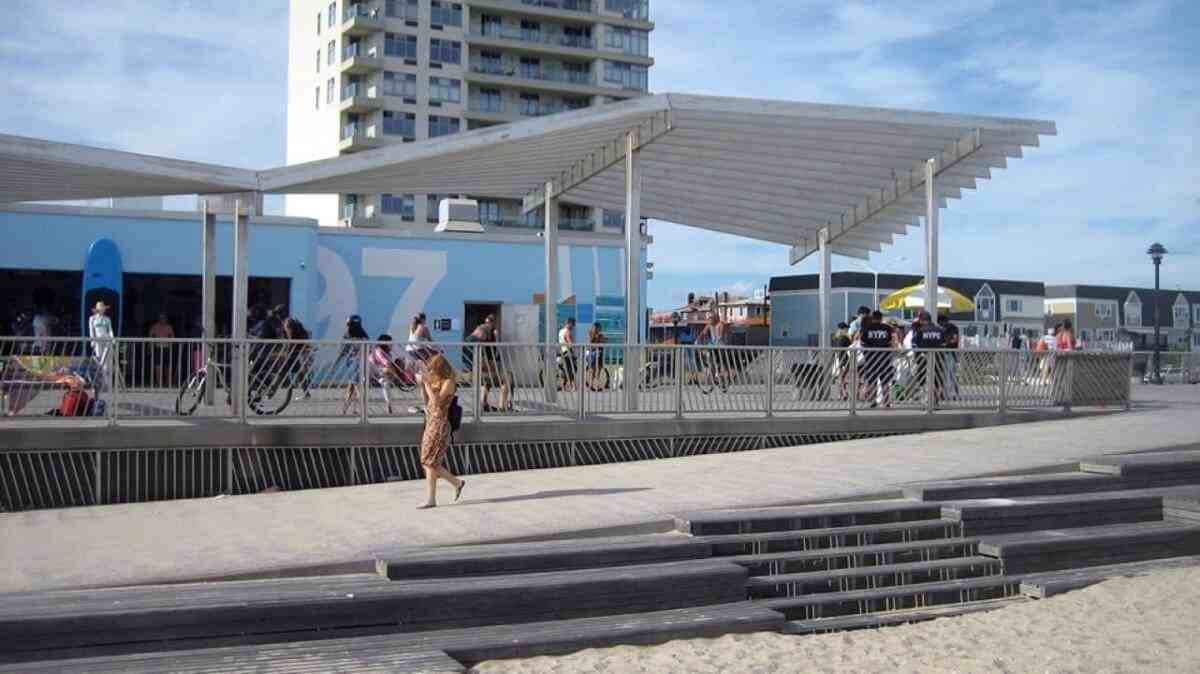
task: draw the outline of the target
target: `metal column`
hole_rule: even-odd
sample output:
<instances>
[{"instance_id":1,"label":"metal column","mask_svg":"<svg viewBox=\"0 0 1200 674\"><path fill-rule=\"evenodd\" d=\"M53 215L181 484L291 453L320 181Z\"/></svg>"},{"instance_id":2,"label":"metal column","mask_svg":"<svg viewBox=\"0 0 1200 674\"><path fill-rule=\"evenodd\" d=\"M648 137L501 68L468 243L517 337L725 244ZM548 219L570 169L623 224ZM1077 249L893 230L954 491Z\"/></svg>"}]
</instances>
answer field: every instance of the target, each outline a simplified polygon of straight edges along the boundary
<instances>
[{"instance_id":1,"label":"metal column","mask_svg":"<svg viewBox=\"0 0 1200 674\"><path fill-rule=\"evenodd\" d=\"M242 205L240 200L235 203L234 212L234 255L233 298L231 312L232 337L235 341L235 351L243 349L247 333L248 275L248 256L249 216L242 211ZM240 370L248 364L248 359L244 356L231 358L232 371L229 384L234 388L232 399L233 411L241 410L245 401L247 376Z\"/></svg>"},{"instance_id":2,"label":"metal column","mask_svg":"<svg viewBox=\"0 0 1200 674\"><path fill-rule=\"evenodd\" d=\"M937 162L936 158L932 158L927 161L925 170L926 204L926 246L925 257L926 267L925 278L926 300L925 309L936 318L937 310L938 266L938 221L939 211L934 188L934 178Z\"/></svg>"},{"instance_id":3,"label":"metal column","mask_svg":"<svg viewBox=\"0 0 1200 674\"><path fill-rule=\"evenodd\" d=\"M553 191L553 183L548 181L545 185L544 222L545 270L545 317L543 367L544 396L547 404L554 404L556 400L557 386L557 375L556 358L558 329L557 324L558 282L558 203Z\"/></svg>"},{"instance_id":4,"label":"metal column","mask_svg":"<svg viewBox=\"0 0 1200 674\"><path fill-rule=\"evenodd\" d=\"M640 218L640 205L642 174L635 135L632 131L626 137L625 181L626 193L625 224L626 289L625 308L626 323L625 382L626 409L631 412L638 410L638 397L641 368L641 327L642 323L640 295L642 274Z\"/></svg>"},{"instance_id":5,"label":"metal column","mask_svg":"<svg viewBox=\"0 0 1200 674\"><path fill-rule=\"evenodd\" d=\"M210 341L216 337L216 319L215 314L216 296L216 215L209 210L208 200L204 199L203 204L202 260L202 338L206 341L202 342L202 356L204 364L214 357ZM206 387L204 404L210 406L214 404L216 380Z\"/></svg>"},{"instance_id":6,"label":"metal column","mask_svg":"<svg viewBox=\"0 0 1200 674\"><path fill-rule=\"evenodd\" d=\"M831 344L832 303L831 282L831 252L828 239L829 233L827 229L823 229L818 232L819 266L819 346L824 349L830 348Z\"/></svg>"},{"instance_id":7,"label":"metal column","mask_svg":"<svg viewBox=\"0 0 1200 674\"><path fill-rule=\"evenodd\" d=\"M925 171L926 202L927 210L926 216L925 285L925 309L936 321L938 302L938 207L934 187L934 178L937 165L937 158L927 160ZM926 412L932 414L937 406L936 389L938 363L943 354L935 352L926 352L925 357Z\"/></svg>"}]
</instances>

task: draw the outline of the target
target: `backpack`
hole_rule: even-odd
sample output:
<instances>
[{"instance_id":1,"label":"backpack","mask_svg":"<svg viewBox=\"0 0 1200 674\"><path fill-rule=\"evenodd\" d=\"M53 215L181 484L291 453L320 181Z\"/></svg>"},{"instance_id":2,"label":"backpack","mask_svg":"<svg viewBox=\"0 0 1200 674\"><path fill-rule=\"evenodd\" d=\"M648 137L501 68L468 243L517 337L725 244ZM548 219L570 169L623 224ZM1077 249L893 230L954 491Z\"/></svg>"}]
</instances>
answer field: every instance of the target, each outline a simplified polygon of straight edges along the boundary
<instances>
[{"instance_id":1,"label":"backpack","mask_svg":"<svg viewBox=\"0 0 1200 674\"><path fill-rule=\"evenodd\" d=\"M88 415L91 407L90 402L90 398L86 392L82 390L68 390L64 394L59 407L59 416L69 417L84 416Z\"/></svg>"},{"instance_id":2,"label":"backpack","mask_svg":"<svg viewBox=\"0 0 1200 674\"><path fill-rule=\"evenodd\" d=\"M451 401L448 410L448 417L451 433L456 432L461 426L463 414L463 409L460 405L456 394Z\"/></svg>"}]
</instances>

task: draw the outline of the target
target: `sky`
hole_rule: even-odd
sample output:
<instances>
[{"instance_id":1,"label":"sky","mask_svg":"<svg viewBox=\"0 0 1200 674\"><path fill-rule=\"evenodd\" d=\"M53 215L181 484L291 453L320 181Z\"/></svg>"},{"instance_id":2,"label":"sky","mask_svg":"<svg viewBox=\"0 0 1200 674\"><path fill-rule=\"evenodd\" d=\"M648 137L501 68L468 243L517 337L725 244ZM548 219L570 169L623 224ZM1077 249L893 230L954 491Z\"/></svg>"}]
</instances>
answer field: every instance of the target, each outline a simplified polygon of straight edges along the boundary
<instances>
[{"instance_id":1,"label":"sky","mask_svg":"<svg viewBox=\"0 0 1200 674\"><path fill-rule=\"evenodd\" d=\"M1052 119L1059 131L941 212L941 274L1065 283L1152 285L1152 267L1143 251L1156 240L1171 251L1163 267L1163 286L1200 290L1200 4L1190 0L1144 0L1136 2L895 2L779 0L652 0L651 90ZM6 16L0 34L0 132L260 169L283 164L285 143L287 0L5 0ZM680 305L689 291L749 293L775 275L816 272L815 258L790 267L786 247L652 221L650 305L660 310ZM911 232L865 264L879 271L921 273L921 236ZM834 256L834 270L861 269L858 262Z\"/></svg>"}]
</instances>

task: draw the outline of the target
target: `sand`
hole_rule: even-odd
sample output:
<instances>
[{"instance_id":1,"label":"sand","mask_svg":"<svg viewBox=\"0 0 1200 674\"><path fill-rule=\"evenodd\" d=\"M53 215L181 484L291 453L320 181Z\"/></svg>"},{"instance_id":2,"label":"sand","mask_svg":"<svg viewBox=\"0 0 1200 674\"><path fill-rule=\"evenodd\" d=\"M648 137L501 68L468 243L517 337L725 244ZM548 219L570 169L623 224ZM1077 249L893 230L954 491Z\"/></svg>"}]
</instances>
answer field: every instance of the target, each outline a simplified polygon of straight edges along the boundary
<instances>
[{"instance_id":1,"label":"sand","mask_svg":"<svg viewBox=\"0 0 1200 674\"><path fill-rule=\"evenodd\" d=\"M484 662L471 671L482 673L579 674L597 672L683 672L733 674L748 672L1073 672L1200 672L1200 568L1160 571L1145 577L1111 579L1101 584L1041 601L1020 602L998 610L896 627L808 636L791 636L772 633L727 636L716 639L680 640L657 646L592 649L565 656Z\"/></svg>"}]
</instances>

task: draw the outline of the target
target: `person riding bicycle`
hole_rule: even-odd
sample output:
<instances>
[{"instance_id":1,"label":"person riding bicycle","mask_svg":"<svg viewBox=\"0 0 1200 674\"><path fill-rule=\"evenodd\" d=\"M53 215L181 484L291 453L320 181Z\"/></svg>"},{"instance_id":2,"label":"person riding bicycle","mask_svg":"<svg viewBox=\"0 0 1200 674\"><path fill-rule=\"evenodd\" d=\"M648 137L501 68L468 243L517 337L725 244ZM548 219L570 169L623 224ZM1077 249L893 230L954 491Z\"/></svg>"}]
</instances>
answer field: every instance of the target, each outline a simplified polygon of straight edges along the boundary
<instances>
[{"instance_id":1,"label":"person riding bicycle","mask_svg":"<svg viewBox=\"0 0 1200 674\"><path fill-rule=\"evenodd\" d=\"M380 385L389 415L392 409L388 386L400 386L405 383L406 377L399 358L393 358L391 350L392 338L390 334L380 334L377 339L377 343L368 356L368 364L370 377Z\"/></svg>"},{"instance_id":2,"label":"person riding bicycle","mask_svg":"<svg viewBox=\"0 0 1200 674\"><path fill-rule=\"evenodd\" d=\"M279 345L267 344L255 346L250 355L251 360L250 377L250 388L256 398L261 398L262 394L258 385L263 374L274 362ZM277 340L281 338L280 333L283 319L286 313L286 308L282 305L277 305L268 312L266 317L256 323L250 330L250 336L260 340Z\"/></svg>"},{"instance_id":3,"label":"person riding bicycle","mask_svg":"<svg viewBox=\"0 0 1200 674\"><path fill-rule=\"evenodd\" d=\"M720 347L725 345L727 334L727 326L721 319L718 313L713 311L709 316L706 324L697 337L696 344L702 346ZM715 347L706 353L704 351L698 352L704 355L705 361L704 365L713 369L713 374L718 377L722 374L724 355L723 350Z\"/></svg>"}]
</instances>

